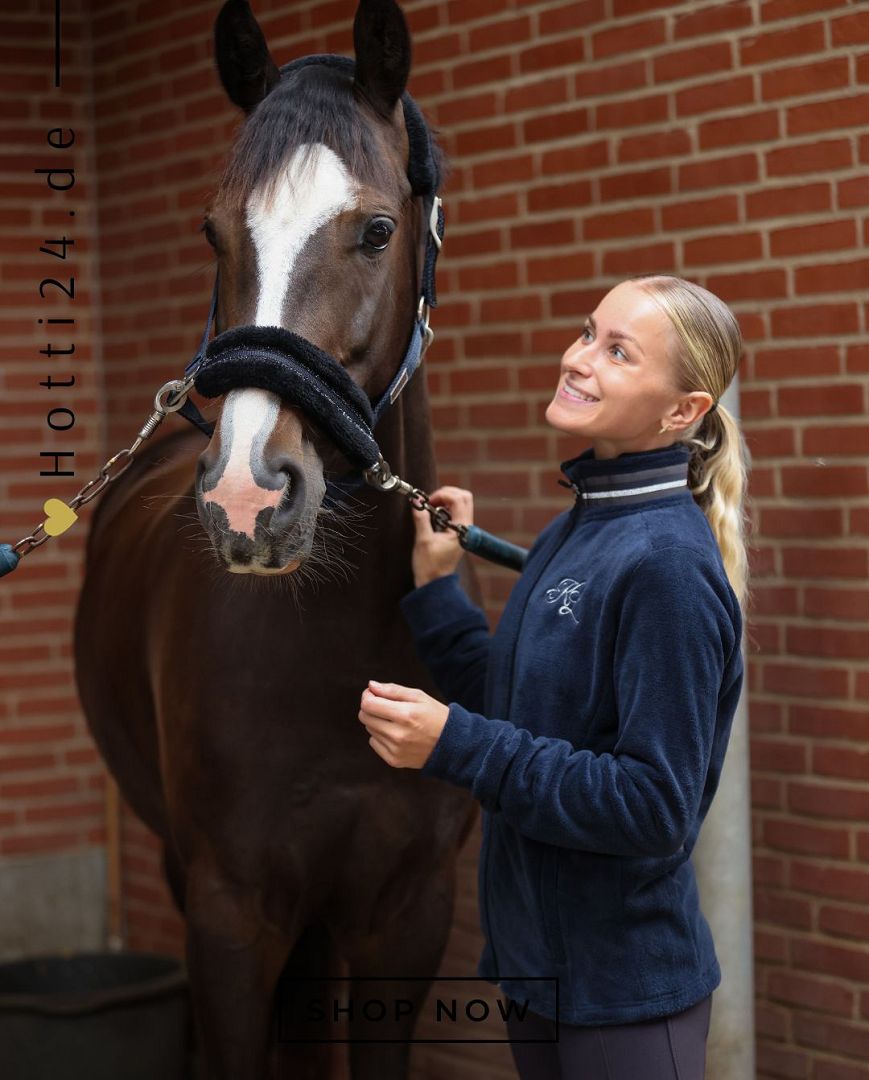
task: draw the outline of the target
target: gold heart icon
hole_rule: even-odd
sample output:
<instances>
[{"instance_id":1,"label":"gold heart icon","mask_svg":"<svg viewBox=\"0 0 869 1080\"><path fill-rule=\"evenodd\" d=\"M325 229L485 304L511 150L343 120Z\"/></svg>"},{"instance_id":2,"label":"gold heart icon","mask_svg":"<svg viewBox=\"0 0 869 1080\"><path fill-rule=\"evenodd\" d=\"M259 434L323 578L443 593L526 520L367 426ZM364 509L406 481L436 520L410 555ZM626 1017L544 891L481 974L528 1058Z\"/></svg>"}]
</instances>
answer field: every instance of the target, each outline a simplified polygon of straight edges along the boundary
<instances>
[{"instance_id":1,"label":"gold heart icon","mask_svg":"<svg viewBox=\"0 0 869 1080\"><path fill-rule=\"evenodd\" d=\"M59 536L70 528L77 519L78 515L66 504L57 498L49 498L44 504L43 510L46 515L46 519L44 523L44 532L53 537Z\"/></svg>"}]
</instances>

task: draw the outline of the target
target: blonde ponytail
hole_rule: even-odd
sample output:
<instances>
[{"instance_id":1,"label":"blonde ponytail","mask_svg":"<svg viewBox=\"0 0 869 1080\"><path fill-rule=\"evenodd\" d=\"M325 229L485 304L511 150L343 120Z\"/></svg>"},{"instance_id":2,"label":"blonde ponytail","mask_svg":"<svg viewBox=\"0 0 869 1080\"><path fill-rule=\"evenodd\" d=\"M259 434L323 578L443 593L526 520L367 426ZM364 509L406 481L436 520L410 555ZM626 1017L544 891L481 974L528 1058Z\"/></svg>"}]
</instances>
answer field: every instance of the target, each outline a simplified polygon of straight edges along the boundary
<instances>
[{"instance_id":1,"label":"blonde ponytail","mask_svg":"<svg viewBox=\"0 0 869 1080\"><path fill-rule=\"evenodd\" d=\"M693 435L688 435L681 440L690 448L688 483L694 499L705 513L718 544L727 576L742 607L747 606L749 573L746 546L746 519L743 509L748 470L745 444L735 419L720 402L714 410L705 414Z\"/></svg>"},{"instance_id":2,"label":"blonde ponytail","mask_svg":"<svg viewBox=\"0 0 869 1080\"><path fill-rule=\"evenodd\" d=\"M747 607L749 596L749 576L746 543L747 522L744 507L748 466L748 452L737 422L719 400L736 373L742 350L742 338L738 323L732 311L721 299L701 286L678 277L652 273L631 278L651 295L669 317L676 332L678 347L674 365L680 392L707 391L718 404L686 431L681 440L690 448L689 485L695 500L705 513L718 544L729 581L743 609Z\"/></svg>"}]
</instances>

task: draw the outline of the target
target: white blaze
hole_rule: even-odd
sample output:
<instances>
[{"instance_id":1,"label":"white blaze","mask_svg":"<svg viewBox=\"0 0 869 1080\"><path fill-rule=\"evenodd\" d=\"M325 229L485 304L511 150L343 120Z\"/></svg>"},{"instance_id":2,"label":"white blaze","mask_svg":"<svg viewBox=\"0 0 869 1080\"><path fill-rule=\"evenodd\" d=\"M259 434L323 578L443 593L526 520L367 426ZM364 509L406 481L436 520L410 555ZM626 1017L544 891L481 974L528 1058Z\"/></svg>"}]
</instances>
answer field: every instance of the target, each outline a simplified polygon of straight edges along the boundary
<instances>
[{"instance_id":1,"label":"white blaze","mask_svg":"<svg viewBox=\"0 0 869 1080\"><path fill-rule=\"evenodd\" d=\"M338 156L328 146L307 144L297 149L276 188L274 201L268 205L262 192L254 192L249 199L246 215L257 257L259 297L254 321L256 325L280 325L284 302L292 273L300 251L317 230L342 211L352 208L356 201L356 189L352 177ZM310 153L307 165L302 161Z\"/></svg>"},{"instance_id":2,"label":"white blaze","mask_svg":"<svg viewBox=\"0 0 869 1080\"><path fill-rule=\"evenodd\" d=\"M268 203L262 190L252 193L245 214L257 256L258 296L254 325L280 326L287 291L300 252L313 235L332 218L357 204L357 185L340 159L328 146L307 144L296 151L275 188L274 199ZM276 421L280 399L275 393L257 388L237 389L226 394L223 407L232 423L221 426L225 438L232 431L232 445L227 449L228 461L218 486L204 497L219 502L227 514L229 527L253 536L256 514L266 506L277 506L283 492L263 489L256 484L249 461L257 433L264 444Z\"/></svg>"}]
</instances>

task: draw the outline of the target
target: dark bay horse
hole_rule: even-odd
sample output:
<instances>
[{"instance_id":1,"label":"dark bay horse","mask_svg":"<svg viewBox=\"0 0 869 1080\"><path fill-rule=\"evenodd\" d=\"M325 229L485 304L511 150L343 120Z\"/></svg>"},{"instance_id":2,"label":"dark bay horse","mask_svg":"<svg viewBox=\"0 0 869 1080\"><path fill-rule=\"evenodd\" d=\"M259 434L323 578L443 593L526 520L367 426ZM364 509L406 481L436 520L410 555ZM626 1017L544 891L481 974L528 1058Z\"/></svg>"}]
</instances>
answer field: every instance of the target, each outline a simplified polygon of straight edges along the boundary
<instances>
[{"instance_id":1,"label":"dark bay horse","mask_svg":"<svg viewBox=\"0 0 869 1080\"><path fill-rule=\"evenodd\" d=\"M188 966L201 1049L210 1080L253 1080L277 1074L276 999L282 976L350 975L408 980L380 985L380 996L421 1002L439 965L452 920L456 856L477 814L469 793L385 764L371 749L357 717L361 692L370 677L438 691L417 656L396 604L412 587L413 520L405 499L366 487L330 496L325 482L348 473L349 465L322 427L270 390L242 384L222 396L211 441L188 426L145 448L95 506L75 627L76 682L91 731L126 800L163 842L167 879L186 921ZM290 74L275 65L248 4L229 0L215 23L215 58L223 87L247 117L210 206L206 231L220 266L217 332L247 325L284 327L330 353L372 400L385 389L401 361L417 311L427 220L408 182L409 143L401 100L410 69L410 42L402 14L393 0L361 0L354 25L355 77L314 63ZM376 440L394 472L428 491L437 486L425 379L419 374L377 424ZM348 1053L353 1079L406 1076L409 1045L353 1042ZM299 1043L291 1051L292 1077L328 1077L327 1047ZM349 1039L384 1037L357 1012L349 1022ZM408 1039L413 1023L403 1018L385 1036ZM466 589L480 597L469 568L462 566Z\"/></svg>"}]
</instances>

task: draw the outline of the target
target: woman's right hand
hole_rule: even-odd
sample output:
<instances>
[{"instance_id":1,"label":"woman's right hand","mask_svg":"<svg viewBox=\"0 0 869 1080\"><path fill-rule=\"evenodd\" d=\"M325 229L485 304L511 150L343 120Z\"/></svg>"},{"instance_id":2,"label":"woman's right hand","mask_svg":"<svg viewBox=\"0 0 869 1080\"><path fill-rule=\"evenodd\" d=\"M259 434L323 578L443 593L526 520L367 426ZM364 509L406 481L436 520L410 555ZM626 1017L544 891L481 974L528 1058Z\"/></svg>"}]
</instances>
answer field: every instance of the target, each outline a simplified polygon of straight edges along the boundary
<instances>
[{"instance_id":1,"label":"woman's right hand","mask_svg":"<svg viewBox=\"0 0 869 1080\"><path fill-rule=\"evenodd\" d=\"M412 558L412 567L416 588L437 578L454 573L465 551L459 543L458 534L453 530L437 531L433 529L431 516L427 510L418 510L412 507L416 532ZM473 497L471 491L451 486L444 486L431 493L428 498L432 505L446 507L454 523L467 525L473 524Z\"/></svg>"}]
</instances>

